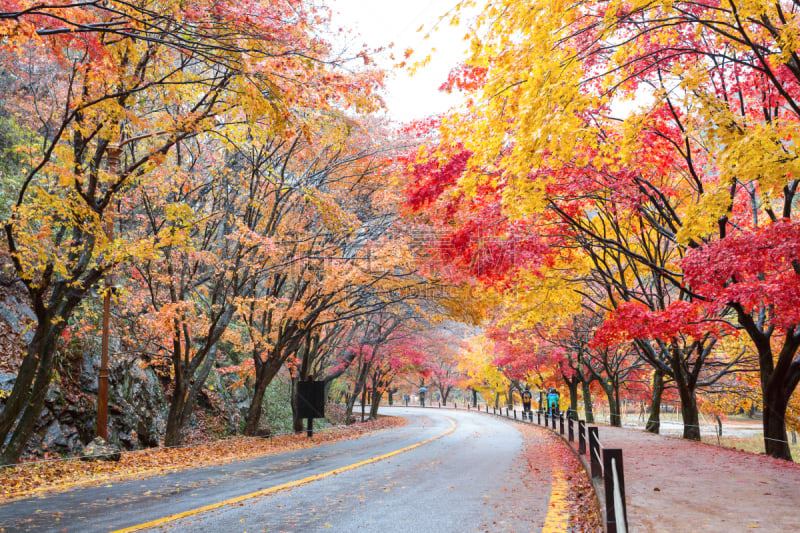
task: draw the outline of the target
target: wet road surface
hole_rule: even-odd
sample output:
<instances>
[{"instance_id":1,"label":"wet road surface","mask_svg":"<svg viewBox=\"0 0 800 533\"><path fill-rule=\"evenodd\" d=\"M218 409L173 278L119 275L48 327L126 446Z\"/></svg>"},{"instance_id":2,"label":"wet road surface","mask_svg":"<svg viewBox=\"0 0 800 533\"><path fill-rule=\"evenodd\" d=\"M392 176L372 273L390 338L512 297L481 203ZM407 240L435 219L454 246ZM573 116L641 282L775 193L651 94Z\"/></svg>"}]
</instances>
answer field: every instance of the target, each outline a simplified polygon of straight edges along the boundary
<instances>
[{"instance_id":1,"label":"wet road surface","mask_svg":"<svg viewBox=\"0 0 800 533\"><path fill-rule=\"evenodd\" d=\"M514 423L473 412L398 407L381 409L381 413L408 418L410 424L357 439L218 466L203 468L16 501L0 506L0 527L8 531L114 531L157 521L142 531L207 531L211 532L308 531L540 531L549 506L550 484L546 470L539 481L526 479L522 455L522 437ZM312 481L264 495L220 505L229 500L310 478L315 477ZM188 513L181 519L157 522L180 513ZM201 513L194 511L207 506L219 506ZM349 466L353 467L335 474L329 472Z\"/></svg>"}]
</instances>

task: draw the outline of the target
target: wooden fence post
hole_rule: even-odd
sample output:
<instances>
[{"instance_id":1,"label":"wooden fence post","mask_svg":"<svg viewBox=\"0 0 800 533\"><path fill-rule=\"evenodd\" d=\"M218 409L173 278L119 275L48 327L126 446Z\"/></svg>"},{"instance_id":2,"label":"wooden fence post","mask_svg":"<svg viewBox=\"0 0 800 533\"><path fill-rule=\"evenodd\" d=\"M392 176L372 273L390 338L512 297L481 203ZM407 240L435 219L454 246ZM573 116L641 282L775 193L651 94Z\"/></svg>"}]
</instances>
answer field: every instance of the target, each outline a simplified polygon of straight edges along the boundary
<instances>
[{"instance_id":1,"label":"wooden fence post","mask_svg":"<svg viewBox=\"0 0 800 533\"><path fill-rule=\"evenodd\" d=\"M591 467L591 472L592 478L602 477L600 450L600 445L598 435L598 428L595 426L588 428L589 440L589 448Z\"/></svg>"},{"instance_id":2,"label":"wooden fence post","mask_svg":"<svg viewBox=\"0 0 800 533\"><path fill-rule=\"evenodd\" d=\"M625 490L623 464L622 449L614 448L603 448L603 455L604 484L605 494L607 524L609 533L625 533L627 529L627 515L625 499Z\"/></svg>"}]
</instances>

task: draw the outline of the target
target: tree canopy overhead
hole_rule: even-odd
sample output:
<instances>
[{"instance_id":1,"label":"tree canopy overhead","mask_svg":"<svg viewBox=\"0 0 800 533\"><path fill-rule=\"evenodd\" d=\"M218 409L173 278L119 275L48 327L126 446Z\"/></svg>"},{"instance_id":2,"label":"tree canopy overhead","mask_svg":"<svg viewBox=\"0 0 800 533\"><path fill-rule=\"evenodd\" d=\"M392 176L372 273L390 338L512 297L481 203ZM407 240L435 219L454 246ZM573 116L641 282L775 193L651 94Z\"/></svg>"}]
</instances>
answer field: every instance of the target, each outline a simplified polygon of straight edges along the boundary
<instances>
[{"instance_id":1,"label":"tree canopy overhead","mask_svg":"<svg viewBox=\"0 0 800 533\"><path fill-rule=\"evenodd\" d=\"M479 279L531 298L542 288L555 283L582 296L581 308L604 317L604 343L631 342L649 364L675 381L686 413L693 412L696 387L711 386L741 364L740 354L719 353L718 342L729 335L747 336L758 357L767 452L778 457L790 457L786 435L787 407L800 379L798 318L795 314L800 258L795 247L799 76L797 55L798 7L794 2L551 2L521 3L500 1L488 3L474 25L471 57L452 73L444 88L467 94L462 110L442 116L437 144L417 154L409 203L416 210L435 204L441 227L448 228L441 254ZM685 419L686 427L698 425L696 417ZM538 241L536 248L519 244ZM495 259L487 269L484 257ZM700 438L697 430L686 437Z\"/></svg>"}]
</instances>

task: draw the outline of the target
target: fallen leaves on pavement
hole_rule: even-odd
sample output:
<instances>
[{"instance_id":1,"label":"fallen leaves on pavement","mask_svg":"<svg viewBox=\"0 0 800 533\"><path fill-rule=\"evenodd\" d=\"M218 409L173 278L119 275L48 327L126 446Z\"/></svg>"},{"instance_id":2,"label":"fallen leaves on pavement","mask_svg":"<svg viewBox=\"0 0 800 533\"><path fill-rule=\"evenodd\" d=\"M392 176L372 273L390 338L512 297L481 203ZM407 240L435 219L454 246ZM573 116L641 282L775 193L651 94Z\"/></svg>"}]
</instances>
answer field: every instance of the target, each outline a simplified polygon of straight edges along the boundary
<instances>
[{"instance_id":1,"label":"fallen leaves on pavement","mask_svg":"<svg viewBox=\"0 0 800 533\"><path fill-rule=\"evenodd\" d=\"M311 439L304 433L298 434L278 435L271 438L249 437L237 437L190 446L171 448L160 447L123 453L119 462L86 462L76 458L54 461L25 463L0 470L0 503L49 491L70 489L79 486L93 485L133 478L140 478L163 473L219 464L305 448L357 438L373 431L404 425L408 420L395 417L381 417L376 420L349 426L338 426L317 431Z\"/></svg>"},{"instance_id":2,"label":"fallen leaves on pavement","mask_svg":"<svg viewBox=\"0 0 800 533\"><path fill-rule=\"evenodd\" d=\"M551 469L557 469L564 473L568 487L567 499L569 503L569 531L584 533L603 532L601 512L598 507L594 489L589 477L578 458L568 447L566 443L553 433L547 432L544 436L548 441L550 448L549 459L553 462L549 467L542 464L541 445L536 446L537 438L542 438L542 427L523 425L520 429L525 437L526 447L524 452L532 475L541 475L552 476Z\"/></svg>"}]
</instances>

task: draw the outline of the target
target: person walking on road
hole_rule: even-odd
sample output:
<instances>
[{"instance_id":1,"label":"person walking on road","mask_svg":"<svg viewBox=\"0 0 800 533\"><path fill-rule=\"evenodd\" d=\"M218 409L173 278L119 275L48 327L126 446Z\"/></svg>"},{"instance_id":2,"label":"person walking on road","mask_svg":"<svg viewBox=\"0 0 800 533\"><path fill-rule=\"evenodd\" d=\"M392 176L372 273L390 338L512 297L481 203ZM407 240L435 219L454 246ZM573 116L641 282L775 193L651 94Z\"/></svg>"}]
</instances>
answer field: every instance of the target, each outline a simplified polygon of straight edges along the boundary
<instances>
[{"instance_id":1,"label":"person walking on road","mask_svg":"<svg viewBox=\"0 0 800 533\"><path fill-rule=\"evenodd\" d=\"M556 389L551 387L549 390L547 397L548 407L548 413L551 417L559 415L559 394Z\"/></svg>"},{"instance_id":2,"label":"person walking on road","mask_svg":"<svg viewBox=\"0 0 800 533\"><path fill-rule=\"evenodd\" d=\"M528 418L532 421L531 405L532 399L532 394L528 385L526 385L523 394L522 392L523 415L523 420Z\"/></svg>"}]
</instances>

